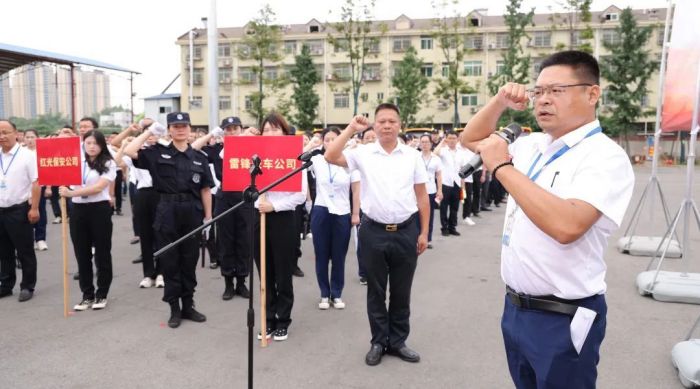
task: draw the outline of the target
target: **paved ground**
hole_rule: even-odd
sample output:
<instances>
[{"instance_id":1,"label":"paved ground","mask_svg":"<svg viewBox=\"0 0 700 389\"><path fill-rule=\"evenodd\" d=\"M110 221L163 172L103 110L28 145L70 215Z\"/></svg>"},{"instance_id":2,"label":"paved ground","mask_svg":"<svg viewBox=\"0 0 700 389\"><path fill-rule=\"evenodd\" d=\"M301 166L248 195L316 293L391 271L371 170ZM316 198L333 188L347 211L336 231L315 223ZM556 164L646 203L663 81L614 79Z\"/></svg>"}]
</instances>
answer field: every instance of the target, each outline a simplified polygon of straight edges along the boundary
<instances>
[{"instance_id":1,"label":"paved ground","mask_svg":"<svg viewBox=\"0 0 700 389\"><path fill-rule=\"evenodd\" d=\"M139 249L127 243L131 236L128 216L114 217L114 277L107 310L76 313L66 320L62 316L60 229L55 225L49 226L49 251L39 253L39 284L34 300L20 304L15 297L0 300L1 388L244 388L247 381L247 355L246 300L221 301L223 282L218 270L198 269L197 307L209 317L205 324L186 322L176 331L165 327L169 307L160 301L161 289L138 289L142 267L131 264ZM377 368L364 365L364 356L369 347L369 331L365 311L365 287L358 284L356 256L349 254L346 267L345 310L318 311L317 306L318 289L315 281L311 241L305 241L301 266L308 276L295 279L295 303L289 339L264 349L255 345L255 383L258 388L501 388L513 386L508 375L499 324L502 308L504 287L499 275L499 242L504 206L477 220L475 227L460 226L461 238L435 238L435 249L420 257L413 289L410 345L422 354L420 364L409 364L388 356ZM618 230L607 253L609 290L607 295L609 308L607 336L602 348L598 382L600 388L681 388L670 360L670 349L683 338L700 311L700 306L663 303L639 296L634 286L635 275L646 267L647 259L618 254L613 245L622 232ZM685 168L661 168L660 177L672 212L676 211L684 192ZM649 178L649 167L636 168L637 182L634 206ZM80 298L77 281L71 281L71 305ZM668 260L665 269L679 268L679 260ZM700 233L691 231L697 249ZM648 228L649 218L644 218L641 229ZM696 260L690 269L700 271ZM71 272L76 268L71 255ZM260 311L256 294L256 315ZM657 235L664 228L655 227Z\"/></svg>"}]
</instances>

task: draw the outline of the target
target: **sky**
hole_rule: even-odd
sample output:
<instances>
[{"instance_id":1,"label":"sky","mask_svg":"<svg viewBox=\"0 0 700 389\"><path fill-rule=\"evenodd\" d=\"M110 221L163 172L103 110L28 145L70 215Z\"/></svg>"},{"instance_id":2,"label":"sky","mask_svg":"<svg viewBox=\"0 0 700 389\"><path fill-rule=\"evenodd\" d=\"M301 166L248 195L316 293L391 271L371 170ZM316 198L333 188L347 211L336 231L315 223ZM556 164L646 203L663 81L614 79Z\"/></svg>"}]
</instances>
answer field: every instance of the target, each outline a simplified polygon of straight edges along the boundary
<instances>
[{"instance_id":1,"label":"sky","mask_svg":"<svg viewBox=\"0 0 700 389\"><path fill-rule=\"evenodd\" d=\"M0 42L25 47L77 56L105 62L139 72L134 81L134 109L137 114L143 110L143 98L160 94L180 71L180 52L174 41L192 28L203 28L201 18L208 16L211 0L122 0L118 1L92 0L57 1L53 0L5 0L0 36ZM339 20L339 11L344 0L275 0L259 1L217 0L217 24L219 28L241 26L256 17L263 4L269 4L277 16L277 22L281 24L303 24L314 18L322 22ZM402 14L412 18L429 18L435 16L430 0L376 0L374 16L379 20L392 20ZM592 11L600 11L610 6L644 8L667 7L667 0L593 0ZM129 74L109 72L111 76L112 104L129 106ZM465 14L474 9L487 8L489 16L503 14L507 0L460 0L460 13ZM557 8L557 0L524 0L523 4L526 9L534 7L537 13L551 12L552 7ZM166 92L175 93L180 91L180 79Z\"/></svg>"}]
</instances>

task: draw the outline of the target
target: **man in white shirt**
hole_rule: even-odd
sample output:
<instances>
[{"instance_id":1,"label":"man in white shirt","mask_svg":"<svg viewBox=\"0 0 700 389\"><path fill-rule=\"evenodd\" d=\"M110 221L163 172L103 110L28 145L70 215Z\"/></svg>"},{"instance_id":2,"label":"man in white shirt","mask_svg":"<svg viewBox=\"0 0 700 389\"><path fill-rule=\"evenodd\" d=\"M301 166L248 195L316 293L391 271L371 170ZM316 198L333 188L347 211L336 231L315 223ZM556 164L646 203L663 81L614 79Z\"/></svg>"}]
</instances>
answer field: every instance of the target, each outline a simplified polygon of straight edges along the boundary
<instances>
[{"instance_id":1,"label":"man in white shirt","mask_svg":"<svg viewBox=\"0 0 700 389\"><path fill-rule=\"evenodd\" d=\"M601 93L598 62L590 55L579 51L566 51L554 54L543 61L535 87L526 91L524 85L507 83L468 124L461 138L463 145L481 154L485 166L510 194L507 207L502 241L501 272L507 287L502 325L502 329L511 376L517 388L595 388L599 350L605 333L607 308L604 296L606 290L604 253L608 237L620 225L632 194L634 177L627 154L603 133L594 112ZM502 113L509 108L521 110L527 106L528 97L533 103L537 122L544 132L520 138L509 147L498 135L490 135Z\"/></svg>"},{"instance_id":2,"label":"man in white shirt","mask_svg":"<svg viewBox=\"0 0 700 389\"><path fill-rule=\"evenodd\" d=\"M440 213L441 231L443 236L459 236L460 234L456 229L458 217L457 217L460 199L459 199L462 188L462 180L458 174L461 167L466 163L462 150L457 148L458 138L457 134L453 131L448 131L445 138L434 150L435 154L440 157L443 165L442 184L443 199L440 205Z\"/></svg>"},{"instance_id":3,"label":"man in white shirt","mask_svg":"<svg viewBox=\"0 0 700 389\"><path fill-rule=\"evenodd\" d=\"M361 176L361 207L363 214L362 227L359 231L359 240L362 247L362 259L368 277L367 308L372 336L370 349L364 361L371 366L379 364L384 353L394 354L406 362L419 362L419 354L407 347L405 342L409 334L410 300L411 287L418 257L427 247L429 213L430 207L426 187L427 173L419 152L397 141L401 126L398 108L392 104L380 104L375 111L374 131L377 135L377 142L343 152L343 147L355 133L364 131L371 124L363 115L356 116L347 127L327 148L325 156L329 163L359 171ZM389 309L386 305L387 282L390 286ZM419 229L416 218L421 219Z\"/></svg>"},{"instance_id":4,"label":"man in white shirt","mask_svg":"<svg viewBox=\"0 0 700 389\"><path fill-rule=\"evenodd\" d=\"M23 302L32 298L36 282L37 272L37 263L35 253L33 249L33 230L32 225L39 220L39 204L40 188L38 184L38 176L35 153L30 150L21 146L17 140L17 129L12 122L0 119L0 297L11 296L16 281L15 258L15 250L22 267L22 280L20 284L19 302ZM28 203L31 193L31 207Z\"/></svg>"}]
</instances>

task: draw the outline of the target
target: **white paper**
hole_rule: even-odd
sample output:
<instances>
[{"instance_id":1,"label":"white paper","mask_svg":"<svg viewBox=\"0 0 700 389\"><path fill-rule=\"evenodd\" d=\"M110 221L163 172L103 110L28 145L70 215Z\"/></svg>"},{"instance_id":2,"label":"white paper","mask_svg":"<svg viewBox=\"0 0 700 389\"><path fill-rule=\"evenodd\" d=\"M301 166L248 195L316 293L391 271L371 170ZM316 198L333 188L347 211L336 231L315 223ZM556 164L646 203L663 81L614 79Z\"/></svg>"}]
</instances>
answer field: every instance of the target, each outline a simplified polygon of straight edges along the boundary
<instances>
[{"instance_id":1,"label":"white paper","mask_svg":"<svg viewBox=\"0 0 700 389\"><path fill-rule=\"evenodd\" d=\"M572 343L579 354L584 344L591 327L596 317L597 313L594 311L584 307L578 307L578 308L570 324L570 331Z\"/></svg>"}]
</instances>

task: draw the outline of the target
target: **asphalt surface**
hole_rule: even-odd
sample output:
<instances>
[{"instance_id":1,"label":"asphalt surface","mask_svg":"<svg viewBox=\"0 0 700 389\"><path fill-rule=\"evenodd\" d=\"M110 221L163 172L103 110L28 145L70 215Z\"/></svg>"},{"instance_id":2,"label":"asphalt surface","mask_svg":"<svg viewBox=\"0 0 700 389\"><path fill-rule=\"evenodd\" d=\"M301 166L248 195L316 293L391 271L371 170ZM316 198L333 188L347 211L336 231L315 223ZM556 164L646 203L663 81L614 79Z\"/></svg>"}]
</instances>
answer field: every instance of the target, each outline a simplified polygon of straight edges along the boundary
<instances>
[{"instance_id":1,"label":"asphalt surface","mask_svg":"<svg viewBox=\"0 0 700 389\"><path fill-rule=\"evenodd\" d=\"M73 313L69 318L63 318L60 226L49 224L49 251L38 252L39 274L35 297L30 302L18 303L17 294L0 300L0 388L244 388L247 384L247 301L238 297L222 302L223 280L218 270L198 267L197 308L208 316L207 323L184 322L176 331L167 327L169 307L161 301L162 289L138 289L142 277L141 266L130 263L139 253L138 245L130 245L131 227L127 200L124 216L114 216L113 255L114 277L106 310ZM421 354L421 362L414 365L386 355L379 366L369 368L364 362L370 339L365 302L365 287L358 284L357 263L352 244L346 263L345 310L320 311L311 240L305 240L300 265L307 277L294 279L295 301L288 340L262 349L256 339L254 349L254 381L257 388L502 388L513 387L507 369L500 324L505 289L499 274L499 244L505 206L483 213L473 228L460 223L461 237L434 237L434 248L421 256L413 285L410 346ZM606 256L608 266L608 328L601 352L598 384L599 388L682 388L669 358L672 345L681 341L700 312L700 306L661 302L639 295L633 283L637 274L645 269L649 259L619 254L615 247L649 178L649 166L635 167L637 185L624 226L610 240ZM660 169L660 178L671 212L675 214L684 193L685 166ZM647 207L638 232L661 234L664 228L657 198L654 220ZM70 281L71 308L81 297L77 281ZM664 270L682 269L682 261L670 259L664 263ZM696 254L691 254L691 271L700 272ZM700 234L696 228L690 231L697 252ZM76 269L71 246L69 261L71 275ZM257 322L260 310L257 292L254 304Z\"/></svg>"}]
</instances>

